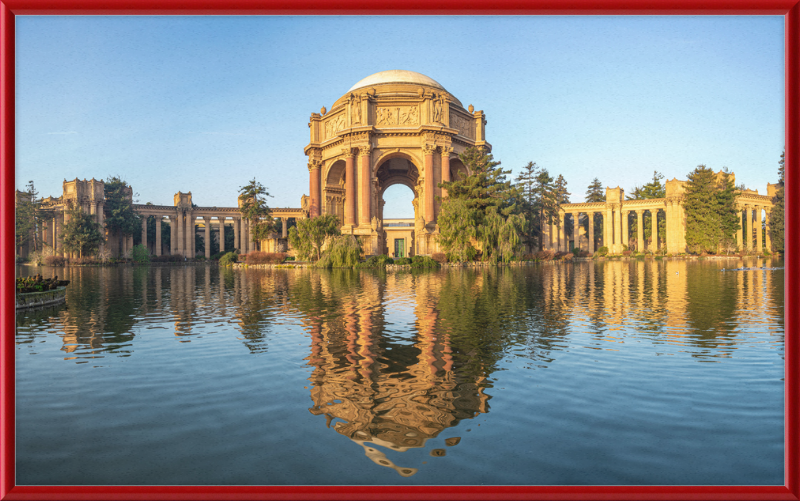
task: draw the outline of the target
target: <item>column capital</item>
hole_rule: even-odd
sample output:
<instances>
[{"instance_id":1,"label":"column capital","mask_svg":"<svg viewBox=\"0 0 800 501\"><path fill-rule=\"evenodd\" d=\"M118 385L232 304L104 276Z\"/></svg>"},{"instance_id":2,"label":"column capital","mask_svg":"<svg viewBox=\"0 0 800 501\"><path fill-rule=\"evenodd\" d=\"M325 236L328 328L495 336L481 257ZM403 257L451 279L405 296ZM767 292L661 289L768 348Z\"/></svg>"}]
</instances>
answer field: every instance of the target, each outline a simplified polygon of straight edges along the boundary
<instances>
[{"instance_id":1,"label":"column capital","mask_svg":"<svg viewBox=\"0 0 800 501\"><path fill-rule=\"evenodd\" d=\"M372 149L370 145L361 145L357 147L358 151L358 155L361 157L368 156L370 155Z\"/></svg>"},{"instance_id":2,"label":"column capital","mask_svg":"<svg viewBox=\"0 0 800 501\"><path fill-rule=\"evenodd\" d=\"M346 147L341 149L341 155L342 155L346 158L351 158L355 156L355 155L350 147Z\"/></svg>"},{"instance_id":3,"label":"column capital","mask_svg":"<svg viewBox=\"0 0 800 501\"><path fill-rule=\"evenodd\" d=\"M437 147L432 145L425 145L422 147L423 153L425 156L432 155L436 152Z\"/></svg>"},{"instance_id":4,"label":"column capital","mask_svg":"<svg viewBox=\"0 0 800 501\"><path fill-rule=\"evenodd\" d=\"M440 148L442 157L445 157L449 158L450 154L454 151L453 147L447 146L441 146Z\"/></svg>"},{"instance_id":5,"label":"column capital","mask_svg":"<svg viewBox=\"0 0 800 501\"><path fill-rule=\"evenodd\" d=\"M310 172L316 169L320 169L321 167L322 162L320 160L314 159L310 159L307 164L309 171Z\"/></svg>"}]
</instances>

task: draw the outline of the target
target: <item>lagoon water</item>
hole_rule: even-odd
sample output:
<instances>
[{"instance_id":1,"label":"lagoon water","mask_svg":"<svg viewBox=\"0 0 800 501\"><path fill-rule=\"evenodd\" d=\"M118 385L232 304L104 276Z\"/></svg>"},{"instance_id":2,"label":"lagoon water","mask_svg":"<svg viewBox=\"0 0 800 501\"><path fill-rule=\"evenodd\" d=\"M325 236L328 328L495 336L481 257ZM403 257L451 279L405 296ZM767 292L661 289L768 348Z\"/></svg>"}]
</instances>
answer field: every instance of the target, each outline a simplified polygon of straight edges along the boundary
<instances>
[{"instance_id":1,"label":"lagoon water","mask_svg":"<svg viewBox=\"0 0 800 501\"><path fill-rule=\"evenodd\" d=\"M742 265L740 261L648 261L542 263L525 267L400 272L289 270L231 270L209 265L132 267L18 268L18 275L41 274L71 280L66 305L16 315L16 484L21 485L139 484L144 485L478 485L783 485L784 452L784 279L782 270L720 271ZM743 265L781 267L781 262L750 259Z\"/></svg>"}]
</instances>

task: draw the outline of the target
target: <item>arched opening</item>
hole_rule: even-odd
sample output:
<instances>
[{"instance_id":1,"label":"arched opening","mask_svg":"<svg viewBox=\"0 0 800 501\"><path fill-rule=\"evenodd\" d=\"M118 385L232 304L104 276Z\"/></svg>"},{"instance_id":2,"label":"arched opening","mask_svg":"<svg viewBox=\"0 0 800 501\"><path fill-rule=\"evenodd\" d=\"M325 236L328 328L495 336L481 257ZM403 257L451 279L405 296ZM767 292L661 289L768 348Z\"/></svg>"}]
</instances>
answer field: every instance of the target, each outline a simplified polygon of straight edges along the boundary
<instances>
[{"instance_id":1,"label":"arched opening","mask_svg":"<svg viewBox=\"0 0 800 501\"><path fill-rule=\"evenodd\" d=\"M339 219L340 223L344 224L345 190L346 172L344 160L337 160L330 166L324 179L321 205L323 214L331 214L336 215Z\"/></svg>"},{"instance_id":2,"label":"arched opening","mask_svg":"<svg viewBox=\"0 0 800 501\"><path fill-rule=\"evenodd\" d=\"M378 189L376 194L377 213L382 231L383 253L395 258L409 257L414 255L414 232L415 220L417 216L418 194L415 188L419 179L419 170L413 162L407 157L398 155L384 160L377 168L375 174Z\"/></svg>"}]
</instances>

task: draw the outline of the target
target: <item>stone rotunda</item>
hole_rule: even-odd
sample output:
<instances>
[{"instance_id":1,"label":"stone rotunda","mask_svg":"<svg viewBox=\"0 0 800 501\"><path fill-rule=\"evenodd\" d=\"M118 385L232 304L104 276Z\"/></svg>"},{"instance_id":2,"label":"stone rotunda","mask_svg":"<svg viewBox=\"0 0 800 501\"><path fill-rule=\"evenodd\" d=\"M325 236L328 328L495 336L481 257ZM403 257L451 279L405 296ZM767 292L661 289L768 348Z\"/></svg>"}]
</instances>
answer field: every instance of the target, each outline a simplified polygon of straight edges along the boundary
<instances>
[{"instance_id":1,"label":"stone rotunda","mask_svg":"<svg viewBox=\"0 0 800 501\"><path fill-rule=\"evenodd\" d=\"M343 225L342 232L359 236L366 255L390 254L383 217L383 193L394 184L403 184L414 192L414 220L411 241L404 244L410 255L436 253L437 218L441 204L437 197L446 197L446 192L438 187L439 182L452 180L469 172L457 156L472 145L491 151L491 145L485 141L486 120L483 111L474 111L472 104L466 110L460 101L435 80L416 72L400 70L389 70L370 75L355 84L327 110L324 106L319 113L312 113L310 120L310 142L304 150L307 156L310 181L310 195L306 203L310 217L326 214L336 214Z\"/></svg>"}]
</instances>

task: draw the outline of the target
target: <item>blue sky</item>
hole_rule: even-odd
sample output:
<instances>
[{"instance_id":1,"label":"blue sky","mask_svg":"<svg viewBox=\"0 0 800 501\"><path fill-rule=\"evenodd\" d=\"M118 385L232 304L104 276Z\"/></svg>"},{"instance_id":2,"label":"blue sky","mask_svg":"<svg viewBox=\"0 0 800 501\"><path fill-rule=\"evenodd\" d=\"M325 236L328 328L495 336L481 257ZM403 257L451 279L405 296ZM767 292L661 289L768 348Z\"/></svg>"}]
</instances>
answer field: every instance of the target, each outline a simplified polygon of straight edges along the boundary
<instances>
[{"instance_id":1,"label":"blue sky","mask_svg":"<svg viewBox=\"0 0 800 501\"><path fill-rule=\"evenodd\" d=\"M41 196L60 196L64 179L121 176L133 186L139 201L170 205L176 191L192 191L194 203L203 206L234 206L239 187L255 178L270 189L272 207L299 207L301 194L308 193L308 173L303 149L309 140L309 114L330 106L356 82L373 73L396 68L417 71L436 80L463 102L487 113L487 135L495 157L514 177L529 160L567 179L572 202L583 201L587 185L597 176L604 185L629 189L650 181L654 170L681 180L700 163L717 170L725 166L736 173L736 181L765 194L766 183L777 181L777 163L784 144L784 29L782 16L572 17L568 16L326 17L18 16L17 21L17 188L33 179ZM412 217L411 191L398 185L387 191L386 217Z\"/></svg>"}]
</instances>

